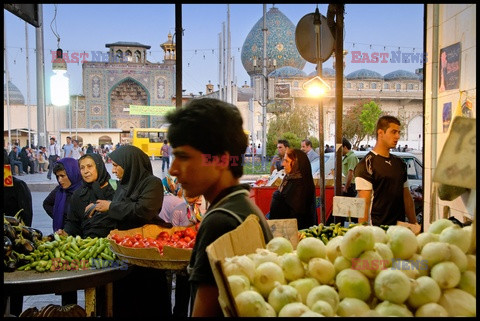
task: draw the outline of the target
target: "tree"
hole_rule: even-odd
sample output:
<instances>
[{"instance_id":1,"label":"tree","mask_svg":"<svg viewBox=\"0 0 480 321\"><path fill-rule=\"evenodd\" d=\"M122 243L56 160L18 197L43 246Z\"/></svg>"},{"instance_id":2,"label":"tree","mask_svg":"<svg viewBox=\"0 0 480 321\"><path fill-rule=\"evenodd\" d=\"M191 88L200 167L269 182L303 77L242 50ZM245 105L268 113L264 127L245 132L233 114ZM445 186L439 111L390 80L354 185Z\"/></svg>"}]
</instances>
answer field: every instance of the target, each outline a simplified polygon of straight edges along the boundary
<instances>
[{"instance_id":1,"label":"tree","mask_svg":"<svg viewBox=\"0 0 480 321\"><path fill-rule=\"evenodd\" d=\"M343 120L343 126L342 130L344 135L352 144L356 148L358 148L359 143L367 137L375 134L375 128L378 118L382 115L382 111L379 106L375 101L368 101L364 100L356 103L349 109L345 112Z\"/></svg>"},{"instance_id":2,"label":"tree","mask_svg":"<svg viewBox=\"0 0 480 321\"><path fill-rule=\"evenodd\" d=\"M315 114L316 107L305 105L298 105L291 108L290 111L283 113L276 113L273 119L269 121L269 128L267 134L267 148L266 152L267 156L273 156L276 152L276 147L278 139L287 139L293 148L300 148L300 141L309 136L310 132L314 130L316 125L316 118L311 116ZM318 146L318 140L316 142Z\"/></svg>"}]
</instances>

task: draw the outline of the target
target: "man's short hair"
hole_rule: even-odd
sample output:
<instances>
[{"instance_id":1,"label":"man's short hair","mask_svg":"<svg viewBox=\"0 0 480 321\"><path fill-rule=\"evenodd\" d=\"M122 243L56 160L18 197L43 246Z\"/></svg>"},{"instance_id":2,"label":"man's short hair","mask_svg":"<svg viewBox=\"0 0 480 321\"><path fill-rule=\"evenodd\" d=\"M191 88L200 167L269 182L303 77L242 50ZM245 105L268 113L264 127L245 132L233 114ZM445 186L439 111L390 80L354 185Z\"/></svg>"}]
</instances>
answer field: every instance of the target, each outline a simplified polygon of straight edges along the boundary
<instances>
[{"instance_id":1,"label":"man's short hair","mask_svg":"<svg viewBox=\"0 0 480 321\"><path fill-rule=\"evenodd\" d=\"M391 123L398 124L396 125L401 126L401 124L398 118L395 117L390 115L387 115L380 117L377 122L375 131L376 135L377 138L378 136L378 130L382 129L385 133L388 128L389 128L390 124Z\"/></svg>"},{"instance_id":2,"label":"man's short hair","mask_svg":"<svg viewBox=\"0 0 480 321\"><path fill-rule=\"evenodd\" d=\"M68 139L71 139L71 137L69 136L65 137Z\"/></svg>"},{"instance_id":3,"label":"man's short hair","mask_svg":"<svg viewBox=\"0 0 480 321\"><path fill-rule=\"evenodd\" d=\"M239 178L243 175L242 156L246 149L248 144L248 140L243 128L243 119L237 107L233 105L217 99L209 98L202 98L192 100L182 108L167 115L167 120L170 125L168 131L168 138L172 147L174 148L185 145L189 145L207 155L214 156L218 156L228 152L231 157L229 163L229 168L235 178Z\"/></svg>"},{"instance_id":4,"label":"man's short hair","mask_svg":"<svg viewBox=\"0 0 480 321\"><path fill-rule=\"evenodd\" d=\"M342 146L347 147L348 150L351 150L351 144L346 138L342 138Z\"/></svg>"},{"instance_id":5,"label":"man's short hair","mask_svg":"<svg viewBox=\"0 0 480 321\"><path fill-rule=\"evenodd\" d=\"M307 146L311 146L312 148L312 143L309 139L306 139L302 140L305 144Z\"/></svg>"},{"instance_id":6,"label":"man's short hair","mask_svg":"<svg viewBox=\"0 0 480 321\"><path fill-rule=\"evenodd\" d=\"M277 143L278 144L282 144L286 147L290 147L288 140L284 139L279 139Z\"/></svg>"}]
</instances>

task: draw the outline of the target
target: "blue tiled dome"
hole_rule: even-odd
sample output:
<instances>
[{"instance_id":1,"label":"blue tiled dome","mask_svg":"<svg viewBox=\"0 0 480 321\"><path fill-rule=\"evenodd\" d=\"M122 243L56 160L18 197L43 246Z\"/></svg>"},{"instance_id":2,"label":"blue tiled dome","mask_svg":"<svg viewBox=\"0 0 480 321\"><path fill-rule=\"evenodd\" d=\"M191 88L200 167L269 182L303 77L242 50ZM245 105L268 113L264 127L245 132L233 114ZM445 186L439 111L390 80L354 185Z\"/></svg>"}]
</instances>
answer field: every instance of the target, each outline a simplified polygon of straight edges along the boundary
<instances>
[{"instance_id":1,"label":"blue tiled dome","mask_svg":"<svg viewBox=\"0 0 480 321\"><path fill-rule=\"evenodd\" d=\"M322 77L327 78L334 78L336 73L336 71L334 69L330 68L322 68ZM312 77L318 75L316 70L312 72L307 76Z\"/></svg>"},{"instance_id":2,"label":"blue tiled dome","mask_svg":"<svg viewBox=\"0 0 480 321\"><path fill-rule=\"evenodd\" d=\"M284 66L273 71L267 76L269 77L284 78L295 77L305 77L306 73L300 69L289 66Z\"/></svg>"},{"instance_id":3,"label":"blue tiled dome","mask_svg":"<svg viewBox=\"0 0 480 321\"><path fill-rule=\"evenodd\" d=\"M384 76L384 80L418 80L420 79L418 75L412 72L411 72L404 70L397 70L387 74Z\"/></svg>"},{"instance_id":4,"label":"blue tiled dome","mask_svg":"<svg viewBox=\"0 0 480 321\"><path fill-rule=\"evenodd\" d=\"M9 96L9 103L12 104L19 105L23 105L25 104L25 100L23 95L17 87L10 81L8 82ZM8 85L4 84L4 99L5 103L7 99L7 86Z\"/></svg>"},{"instance_id":5,"label":"blue tiled dome","mask_svg":"<svg viewBox=\"0 0 480 321\"><path fill-rule=\"evenodd\" d=\"M347 80L361 80L365 79L372 80L370 79L378 80L382 80L383 76L377 72L371 70L365 69L361 69L348 74L346 77Z\"/></svg>"},{"instance_id":6,"label":"blue tiled dome","mask_svg":"<svg viewBox=\"0 0 480 321\"><path fill-rule=\"evenodd\" d=\"M290 66L302 70L306 63L297 50L295 40L295 25L277 8L273 7L266 13L267 39L267 58L276 60L276 68L280 68L286 66ZM263 53L263 15L252 28L246 38L242 47L241 58L242 64L249 75L261 73L262 69ZM253 63L253 57L256 57L257 67L254 72ZM273 72L273 67L267 69L267 73Z\"/></svg>"}]
</instances>

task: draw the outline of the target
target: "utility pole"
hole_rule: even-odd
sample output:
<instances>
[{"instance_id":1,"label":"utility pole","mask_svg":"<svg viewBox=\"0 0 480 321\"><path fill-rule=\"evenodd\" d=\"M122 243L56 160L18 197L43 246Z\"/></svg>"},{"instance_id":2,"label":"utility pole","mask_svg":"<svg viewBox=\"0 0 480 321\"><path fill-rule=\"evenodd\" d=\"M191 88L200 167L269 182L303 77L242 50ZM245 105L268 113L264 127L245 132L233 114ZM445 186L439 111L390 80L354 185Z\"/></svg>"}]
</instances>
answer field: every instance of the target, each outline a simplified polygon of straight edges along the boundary
<instances>
[{"instance_id":1,"label":"utility pole","mask_svg":"<svg viewBox=\"0 0 480 321\"><path fill-rule=\"evenodd\" d=\"M27 90L27 101L26 99L27 107L27 116L28 138L28 144L30 147L33 143L32 144L31 133L31 127L30 116L31 112L30 105L30 88L29 67L29 50L28 29L28 24L29 23L25 22L25 28L26 50L26 68Z\"/></svg>"},{"instance_id":2,"label":"utility pole","mask_svg":"<svg viewBox=\"0 0 480 321\"><path fill-rule=\"evenodd\" d=\"M9 152L12 148L11 135L11 122L10 107L9 86L9 76L8 65L6 43L6 30L5 19L4 22L4 56L5 70L6 82L5 80L6 85L7 105L7 116L8 138L8 144Z\"/></svg>"},{"instance_id":3,"label":"utility pole","mask_svg":"<svg viewBox=\"0 0 480 321\"><path fill-rule=\"evenodd\" d=\"M266 15L266 4L263 4L263 53L262 80L262 147L262 171L265 171L266 149L266 120L267 92L267 88L266 84L267 80L267 36Z\"/></svg>"},{"instance_id":4,"label":"utility pole","mask_svg":"<svg viewBox=\"0 0 480 321\"><path fill-rule=\"evenodd\" d=\"M43 5L38 3L38 17L39 27L36 28L36 61L37 93L37 124L38 140L38 144L42 146L47 146L46 116L45 99L45 86L44 77L45 73L44 68L44 53L43 49L44 47L43 24Z\"/></svg>"}]
</instances>

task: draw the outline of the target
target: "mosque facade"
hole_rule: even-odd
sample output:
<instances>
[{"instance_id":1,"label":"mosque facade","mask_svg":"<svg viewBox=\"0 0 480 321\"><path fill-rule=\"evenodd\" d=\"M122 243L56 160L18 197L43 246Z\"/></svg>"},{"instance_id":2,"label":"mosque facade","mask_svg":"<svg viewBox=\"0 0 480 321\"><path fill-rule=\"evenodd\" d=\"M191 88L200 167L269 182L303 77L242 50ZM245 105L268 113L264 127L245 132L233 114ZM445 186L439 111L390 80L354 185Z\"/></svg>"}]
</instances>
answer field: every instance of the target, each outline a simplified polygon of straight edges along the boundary
<instances>
[{"instance_id":1,"label":"mosque facade","mask_svg":"<svg viewBox=\"0 0 480 321\"><path fill-rule=\"evenodd\" d=\"M360 69L343 76L343 110L353 106L360 101L369 100L375 101L385 113L399 117L404 125L404 131L401 141L409 142L411 147L421 149L423 129L423 75L419 72L415 73L404 70L398 70L382 75L372 70ZM267 122L279 113L287 112L293 108L305 106L314 106L310 98L307 97L302 85L316 75L316 71L308 74L303 70L306 62L297 51L295 44L295 25L277 8L272 6L266 14L267 40L267 57L266 61L267 71ZM242 47L241 58L242 64L251 78L250 86L246 84L238 89L238 104L247 123L246 127L253 133L254 140L258 143L262 136L262 106L257 101L262 101L261 92L263 49L263 16L252 28ZM327 67L325 63L322 67L322 77L332 89L323 100L324 126L324 143L335 143L335 70ZM253 109L248 102L252 98L256 100ZM310 135L318 137L318 130ZM318 120L318 114L311 116Z\"/></svg>"},{"instance_id":2,"label":"mosque facade","mask_svg":"<svg viewBox=\"0 0 480 321\"><path fill-rule=\"evenodd\" d=\"M132 127L161 127L164 123L164 116L142 115L130 115L129 105L154 106L172 106L175 94L175 71L176 49L170 33L166 41L160 45L164 52L164 60L160 63L153 63L147 60L147 51L151 46L135 42L117 42L107 44L109 62L86 62L82 65L83 95L71 96L71 112L57 111L57 120L63 129L71 124L77 128L90 129L101 132L101 129L121 129L120 142L127 142ZM421 147L423 128L423 75L403 70L399 70L383 75L372 70L360 69L344 76L344 110L363 100L373 100L387 113L400 117L405 126L402 140L414 142L414 147ZM303 84L316 74L303 72L306 62L299 54L295 42L295 25L274 5L266 14L267 36L267 57L266 61L267 79L267 122L280 112L287 112L293 108L313 105L303 89ZM243 115L245 129L250 131L255 142L259 142L262 136L262 119L261 90L263 58L263 16L253 27L245 39L241 53L241 62L251 78L249 83L239 87L234 87L236 103ZM323 105L325 137L325 143L333 143L335 139L335 70L324 66L322 75L333 90L324 98ZM220 92L213 90L213 84L206 84L205 96L218 97ZM19 92L10 90L12 94L10 98L18 102L18 106L25 105L19 99ZM107 132L102 140L113 142L118 139L110 137ZM52 127L47 118L47 128L50 132ZM36 128L36 118L33 118L32 126ZM310 135L318 137L318 130ZM28 127L24 124L15 127L22 128ZM311 117L318 118L317 113Z\"/></svg>"}]
</instances>

